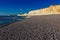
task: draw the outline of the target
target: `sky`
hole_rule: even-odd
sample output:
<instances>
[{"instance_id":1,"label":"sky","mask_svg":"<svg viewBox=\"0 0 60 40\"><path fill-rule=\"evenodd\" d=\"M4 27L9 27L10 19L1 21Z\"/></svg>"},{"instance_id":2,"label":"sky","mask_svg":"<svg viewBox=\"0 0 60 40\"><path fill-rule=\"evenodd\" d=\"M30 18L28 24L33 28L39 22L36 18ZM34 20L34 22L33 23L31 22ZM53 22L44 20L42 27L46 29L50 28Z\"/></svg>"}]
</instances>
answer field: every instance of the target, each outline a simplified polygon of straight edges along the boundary
<instances>
[{"instance_id":1,"label":"sky","mask_svg":"<svg viewBox=\"0 0 60 40\"><path fill-rule=\"evenodd\" d=\"M0 15L4 15L17 14L25 13L30 11L33 10L39 9L47 7L51 5L55 5L60 4L60 0L0 0Z\"/></svg>"}]
</instances>

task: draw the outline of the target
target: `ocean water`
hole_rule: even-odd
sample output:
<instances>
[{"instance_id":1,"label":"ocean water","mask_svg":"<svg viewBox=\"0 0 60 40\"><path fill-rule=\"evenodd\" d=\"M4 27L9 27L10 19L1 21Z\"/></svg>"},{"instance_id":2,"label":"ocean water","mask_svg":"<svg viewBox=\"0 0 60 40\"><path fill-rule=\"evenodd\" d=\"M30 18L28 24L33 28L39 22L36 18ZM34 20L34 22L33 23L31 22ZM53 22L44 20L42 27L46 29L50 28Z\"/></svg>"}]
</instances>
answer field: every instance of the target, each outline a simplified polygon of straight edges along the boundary
<instances>
[{"instance_id":1,"label":"ocean water","mask_svg":"<svg viewBox=\"0 0 60 40\"><path fill-rule=\"evenodd\" d=\"M19 21L25 18L21 16L0 16L0 26L6 24L12 23L16 21Z\"/></svg>"}]
</instances>

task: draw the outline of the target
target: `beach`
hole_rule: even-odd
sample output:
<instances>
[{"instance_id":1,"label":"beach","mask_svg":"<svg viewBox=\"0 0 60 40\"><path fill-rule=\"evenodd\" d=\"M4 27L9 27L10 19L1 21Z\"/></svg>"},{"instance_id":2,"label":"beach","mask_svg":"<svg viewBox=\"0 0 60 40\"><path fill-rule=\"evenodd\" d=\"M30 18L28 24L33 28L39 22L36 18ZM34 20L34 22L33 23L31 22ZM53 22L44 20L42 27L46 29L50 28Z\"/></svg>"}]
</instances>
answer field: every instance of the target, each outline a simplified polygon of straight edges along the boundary
<instances>
[{"instance_id":1,"label":"beach","mask_svg":"<svg viewBox=\"0 0 60 40\"><path fill-rule=\"evenodd\" d=\"M0 40L60 40L60 15L42 15L44 16L41 15L39 16L33 16L29 18L27 18L23 20L12 23L1 28L0 29Z\"/></svg>"},{"instance_id":2,"label":"beach","mask_svg":"<svg viewBox=\"0 0 60 40\"><path fill-rule=\"evenodd\" d=\"M25 17L19 16L0 16L0 28L2 28L2 27L10 24L15 22L23 20Z\"/></svg>"}]
</instances>

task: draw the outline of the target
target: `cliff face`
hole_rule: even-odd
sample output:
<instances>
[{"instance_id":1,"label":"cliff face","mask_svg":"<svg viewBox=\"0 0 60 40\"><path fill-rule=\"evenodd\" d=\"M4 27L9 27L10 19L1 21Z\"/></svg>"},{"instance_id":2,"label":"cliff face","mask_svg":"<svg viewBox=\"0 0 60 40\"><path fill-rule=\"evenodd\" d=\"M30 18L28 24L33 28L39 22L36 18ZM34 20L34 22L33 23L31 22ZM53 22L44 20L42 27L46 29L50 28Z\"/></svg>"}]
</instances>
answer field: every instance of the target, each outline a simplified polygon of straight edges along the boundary
<instances>
[{"instance_id":1,"label":"cliff face","mask_svg":"<svg viewBox=\"0 0 60 40\"><path fill-rule=\"evenodd\" d=\"M60 14L60 5L53 5L49 6L49 7L37 10L34 10L27 13L29 14L26 13L21 15L19 13L18 16L27 16L27 18L28 18L32 16L41 15L47 15L56 14Z\"/></svg>"},{"instance_id":2,"label":"cliff face","mask_svg":"<svg viewBox=\"0 0 60 40\"><path fill-rule=\"evenodd\" d=\"M34 10L29 12L28 15L45 15L56 14L60 14L60 5L52 5L47 8L40 9L38 10Z\"/></svg>"}]
</instances>

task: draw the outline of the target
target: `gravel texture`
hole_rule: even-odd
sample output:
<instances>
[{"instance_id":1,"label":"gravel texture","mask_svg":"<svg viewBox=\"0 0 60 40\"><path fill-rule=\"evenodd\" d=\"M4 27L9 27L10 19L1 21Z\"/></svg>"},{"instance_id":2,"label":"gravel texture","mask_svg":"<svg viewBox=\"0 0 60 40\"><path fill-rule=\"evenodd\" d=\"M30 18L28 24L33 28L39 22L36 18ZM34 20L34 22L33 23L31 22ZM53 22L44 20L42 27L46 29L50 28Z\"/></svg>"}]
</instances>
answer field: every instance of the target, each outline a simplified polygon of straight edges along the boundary
<instances>
[{"instance_id":1,"label":"gravel texture","mask_svg":"<svg viewBox=\"0 0 60 40\"><path fill-rule=\"evenodd\" d=\"M60 15L48 15L46 16L34 16L27 19L24 19L24 20L13 23L2 28L0 28L0 40L60 40Z\"/></svg>"}]
</instances>

